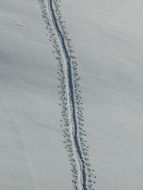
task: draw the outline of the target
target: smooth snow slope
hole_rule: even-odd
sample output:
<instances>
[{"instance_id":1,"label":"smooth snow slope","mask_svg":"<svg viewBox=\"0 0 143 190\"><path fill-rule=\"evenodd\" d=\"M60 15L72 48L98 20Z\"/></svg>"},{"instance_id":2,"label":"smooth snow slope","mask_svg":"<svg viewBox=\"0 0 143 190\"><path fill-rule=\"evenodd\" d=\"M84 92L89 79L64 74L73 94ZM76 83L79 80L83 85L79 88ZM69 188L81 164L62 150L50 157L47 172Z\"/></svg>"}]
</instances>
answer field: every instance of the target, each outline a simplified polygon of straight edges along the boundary
<instances>
[{"instance_id":1,"label":"smooth snow slope","mask_svg":"<svg viewBox=\"0 0 143 190\"><path fill-rule=\"evenodd\" d=\"M62 0L62 10L70 35L72 39L80 67L82 92L84 101L85 109L84 113L85 117L88 140L90 147L89 151L92 158L92 164L96 171L96 190L124 190L132 190L136 189L143 190L142 176L143 178L143 112L143 53L143 24L142 20L143 16L143 2L140 0L107 0Z\"/></svg>"}]
</instances>

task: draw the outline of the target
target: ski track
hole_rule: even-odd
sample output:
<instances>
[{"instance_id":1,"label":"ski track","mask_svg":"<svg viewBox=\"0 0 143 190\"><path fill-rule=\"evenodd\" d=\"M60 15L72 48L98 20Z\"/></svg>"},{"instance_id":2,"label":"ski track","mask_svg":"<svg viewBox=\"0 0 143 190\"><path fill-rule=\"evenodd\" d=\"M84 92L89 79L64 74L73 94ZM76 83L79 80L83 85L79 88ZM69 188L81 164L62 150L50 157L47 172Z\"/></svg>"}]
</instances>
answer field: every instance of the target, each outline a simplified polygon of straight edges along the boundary
<instances>
[{"instance_id":1,"label":"ski track","mask_svg":"<svg viewBox=\"0 0 143 190\"><path fill-rule=\"evenodd\" d=\"M50 28L49 30L51 34L50 38L56 35L58 40L53 40L54 46L58 55L58 59L60 66L60 74L62 82L61 83L61 100L63 100L63 118L65 123L65 127L64 134L67 140L66 145L67 143L68 152L70 152L71 162L72 169L75 187L76 190L94 190L93 184L96 182L93 179L94 177L91 171L90 164L88 161L88 155L87 146L86 146L82 136L86 136L85 131L81 129L79 115L78 117L78 112L82 112L78 106L79 102L77 88L78 85L76 81L76 77L77 73L75 75L74 71L78 68L73 69L73 57L71 53L70 45L67 45L67 37L64 32L63 27L60 23L57 13L57 1L51 0L39 0L40 4L41 4L42 14L47 26ZM65 63L64 65L61 60L61 55ZM48 13L50 18L47 17ZM51 28L49 27L51 24Z\"/></svg>"}]
</instances>

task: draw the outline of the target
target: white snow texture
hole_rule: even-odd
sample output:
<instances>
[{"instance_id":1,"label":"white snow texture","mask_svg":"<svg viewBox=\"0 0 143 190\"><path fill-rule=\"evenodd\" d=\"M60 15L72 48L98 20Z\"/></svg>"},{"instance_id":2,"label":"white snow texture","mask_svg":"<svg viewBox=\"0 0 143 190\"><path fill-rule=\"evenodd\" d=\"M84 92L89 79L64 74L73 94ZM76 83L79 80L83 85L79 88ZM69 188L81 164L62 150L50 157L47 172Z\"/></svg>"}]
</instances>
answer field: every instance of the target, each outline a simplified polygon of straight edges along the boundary
<instances>
[{"instance_id":1,"label":"white snow texture","mask_svg":"<svg viewBox=\"0 0 143 190\"><path fill-rule=\"evenodd\" d=\"M93 187L82 187L82 181L77 183L77 190L143 190L143 184L142 180L143 176L143 52L143 0L51 0L60 3L60 8L65 25L78 63L78 71L80 78L80 87L83 105L84 124L84 128L86 132L89 158L92 170L95 170L96 182ZM61 123L61 117L60 97L58 94L58 64L54 53L53 42L49 40L49 31L46 27L45 19L42 16L42 11L40 5L40 0L0 0L0 190L75 190L68 154L64 144L63 129L60 127ZM43 0L47 8L47 16L50 20L52 29L62 50L62 43L54 26L48 6L48 0ZM77 170L79 174L78 180L83 174L82 160L77 149L77 154L75 155ZM73 120L72 110L73 110L72 98L69 98L69 119ZM72 142L74 151L76 152L76 143ZM74 121L71 124L71 131L75 126ZM75 140L71 133L71 141ZM61 51L64 60L64 51Z\"/></svg>"}]
</instances>

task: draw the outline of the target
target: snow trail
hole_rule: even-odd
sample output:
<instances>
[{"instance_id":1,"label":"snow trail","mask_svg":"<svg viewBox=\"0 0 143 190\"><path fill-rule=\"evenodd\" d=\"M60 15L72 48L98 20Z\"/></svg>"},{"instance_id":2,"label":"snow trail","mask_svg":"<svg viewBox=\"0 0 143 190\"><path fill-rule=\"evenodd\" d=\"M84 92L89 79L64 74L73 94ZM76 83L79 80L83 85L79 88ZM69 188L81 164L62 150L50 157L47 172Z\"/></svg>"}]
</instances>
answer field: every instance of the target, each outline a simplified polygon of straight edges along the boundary
<instances>
[{"instance_id":1,"label":"snow trail","mask_svg":"<svg viewBox=\"0 0 143 190\"><path fill-rule=\"evenodd\" d=\"M48 2L50 10L52 17L53 23L54 25L62 46L63 50L67 65L67 70L68 82L69 94L69 98L71 105L71 111L73 123L75 131L74 132L73 136L76 147L76 150L79 158L80 164L82 171L79 171L83 174L81 174L82 178L83 188L85 190L87 190L86 179L86 175L85 164L82 153L80 146L80 143L78 139L78 127L76 115L76 109L75 104L74 91L73 80L71 64L71 59L66 46L64 36L61 31L56 18L55 12L53 6L53 2L52 0L48 0Z\"/></svg>"},{"instance_id":2,"label":"snow trail","mask_svg":"<svg viewBox=\"0 0 143 190\"><path fill-rule=\"evenodd\" d=\"M64 26L60 23L59 14L57 14L58 10L58 6L57 1L51 0L39 0L41 4L42 14L48 29L49 27L50 34L50 38L54 38L53 41L54 47L57 55L56 59L58 60L60 67L60 71L59 69L61 80L61 86L60 84L61 92L61 98L60 98L63 102L63 109L62 113L63 119L65 123L64 136L67 142L66 148L70 155L69 155L71 163L73 175L74 180L72 181L75 185L75 190L94 190L93 185L94 181L93 179L93 174L90 165L88 157L88 146L86 146L85 139L86 133L82 128L83 124L82 123L83 119L82 110L80 106L81 103L80 100L78 79L77 66L73 61L72 50L69 42L70 40L66 35L64 28ZM63 63L62 61L63 58Z\"/></svg>"}]
</instances>

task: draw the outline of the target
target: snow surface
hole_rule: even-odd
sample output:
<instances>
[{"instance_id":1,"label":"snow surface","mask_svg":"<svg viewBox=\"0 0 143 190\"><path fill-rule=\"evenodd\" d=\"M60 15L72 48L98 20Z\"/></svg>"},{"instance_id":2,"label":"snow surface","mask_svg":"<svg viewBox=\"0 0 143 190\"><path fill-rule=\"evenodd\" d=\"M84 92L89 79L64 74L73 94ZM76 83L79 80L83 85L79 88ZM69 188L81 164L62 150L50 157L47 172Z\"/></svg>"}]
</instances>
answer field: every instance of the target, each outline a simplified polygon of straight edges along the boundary
<instances>
[{"instance_id":1,"label":"snow surface","mask_svg":"<svg viewBox=\"0 0 143 190\"><path fill-rule=\"evenodd\" d=\"M17 190L68 189L72 189L70 168L65 150L62 142L63 138L61 134L61 130L59 126L60 114L59 103L57 91L57 78L56 74L57 70L57 64L51 52L51 46L46 35L45 23L43 22L39 2L35 0L29 0L25 1L19 0L12 1L6 0L1 0L0 3L0 72L0 153L0 190Z\"/></svg>"},{"instance_id":2,"label":"snow surface","mask_svg":"<svg viewBox=\"0 0 143 190\"><path fill-rule=\"evenodd\" d=\"M96 185L96 190L122 190L126 189L133 190L143 190L142 178L143 174L143 127L143 88L143 57L142 53L143 47L143 27L142 16L143 2L139 0L61 0L61 4L63 16L77 56L80 70L82 94L84 102L84 111L85 127L87 132L91 164L95 170L97 178ZM0 189L5 190L56 190L73 189L70 167L67 154L62 143L63 138L60 126L60 114L59 101L57 91L57 64L52 52L52 45L48 40L46 27L41 15L40 6L38 0L0 0Z\"/></svg>"},{"instance_id":3,"label":"snow surface","mask_svg":"<svg viewBox=\"0 0 143 190\"><path fill-rule=\"evenodd\" d=\"M143 56L142 52L143 48L143 23L142 21L143 15L142 11L143 7L143 2L140 0L110 0L106 1L102 0L79 0L73 1L67 0L63 0L63 14L75 48L80 68L81 80L85 110L85 116L88 140L90 147L89 151L92 160L92 164L96 171L97 180L96 181L96 189L101 190L120 190L127 189L131 190L136 189L140 190L143 189L142 177L143 177L143 118Z\"/></svg>"}]
</instances>

